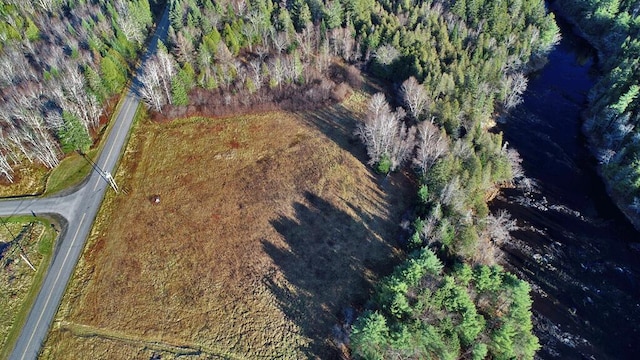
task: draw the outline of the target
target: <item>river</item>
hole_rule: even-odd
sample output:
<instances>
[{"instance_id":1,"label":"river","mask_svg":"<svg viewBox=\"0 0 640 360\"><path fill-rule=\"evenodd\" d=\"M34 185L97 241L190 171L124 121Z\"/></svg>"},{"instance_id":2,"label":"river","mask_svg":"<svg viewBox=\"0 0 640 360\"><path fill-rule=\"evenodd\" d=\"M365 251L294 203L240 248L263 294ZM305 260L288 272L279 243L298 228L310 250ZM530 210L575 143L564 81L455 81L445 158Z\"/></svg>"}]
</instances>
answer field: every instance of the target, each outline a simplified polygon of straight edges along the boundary
<instances>
[{"instance_id":1,"label":"river","mask_svg":"<svg viewBox=\"0 0 640 360\"><path fill-rule=\"evenodd\" d=\"M590 155L580 129L580 114L586 105L586 96L595 79L593 55L588 44L572 34L570 25L560 23L564 38L549 57L549 63L540 71L531 75L523 103L498 126L506 141L522 155L525 174L536 182L533 190L507 189L491 203L492 210L507 209L518 222L519 229L512 233L514 240L504 247L506 268L529 282L533 290L534 330L543 345L537 356L544 359L637 359L640 353L640 254L630 246L640 240L639 235L609 199L602 182L595 171L595 161Z\"/></svg>"}]
</instances>

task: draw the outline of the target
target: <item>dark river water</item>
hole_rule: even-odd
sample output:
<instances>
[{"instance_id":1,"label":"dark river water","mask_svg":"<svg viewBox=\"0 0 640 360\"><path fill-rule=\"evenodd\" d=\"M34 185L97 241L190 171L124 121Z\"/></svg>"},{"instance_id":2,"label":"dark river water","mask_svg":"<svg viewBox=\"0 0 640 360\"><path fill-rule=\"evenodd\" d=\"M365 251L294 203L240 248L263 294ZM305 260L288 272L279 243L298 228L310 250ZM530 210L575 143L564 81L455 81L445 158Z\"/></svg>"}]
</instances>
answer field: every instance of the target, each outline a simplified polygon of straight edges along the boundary
<instances>
[{"instance_id":1,"label":"dark river water","mask_svg":"<svg viewBox=\"0 0 640 360\"><path fill-rule=\"evenodd\" d=\"M609 199L595 169L595 162L590 155L580 129L580 114L586 104L586 95L594 81L594 57L587 43L570 34L571 27L562 23L563 40L549 56L549 63L540 71L531 76L523 104L512 112L498 129L504 132L505 140L522 155L525 174L535 182L533 189L506 189L491 205L493 210L506 209L517 219L519 227L513 234L514 240L504 247L506 267L532 285L535 333L540 339L542 348L537 355L544 359L640 359L640 254L629 246L640 241L640 237Z\"/></svg>"}]
</instances>

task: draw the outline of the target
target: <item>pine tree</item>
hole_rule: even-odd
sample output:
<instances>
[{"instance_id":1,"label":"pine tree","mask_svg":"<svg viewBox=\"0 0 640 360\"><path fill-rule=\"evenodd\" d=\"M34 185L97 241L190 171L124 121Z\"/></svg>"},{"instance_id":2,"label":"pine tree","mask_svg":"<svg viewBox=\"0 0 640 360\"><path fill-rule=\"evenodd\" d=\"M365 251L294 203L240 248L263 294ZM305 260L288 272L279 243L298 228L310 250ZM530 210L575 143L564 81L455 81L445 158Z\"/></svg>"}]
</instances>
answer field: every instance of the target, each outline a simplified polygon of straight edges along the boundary
<instances>
[{"instance_id":1,"label":"pine tree","mask_svg":"<svg viewBox=\"0 0 640 360\"><path fill-rule=\"evenodd\" d=\"M234 31L229 24L225 24L223 31L223 36L226 44L228 48L234 56L237 56L240 51L240 42L238 38L239 34Z\"/></svg>"},{"instance_id":2,"label":"pine tree","mask_svg":"<svg viewBox=\"0 0 640 360\"><path fill-rule=\"evenodd\" d=\"M87 131L78 118L70 113L65 111L63 114L63 124L58 131L58 137L60 141L62 150L66 154L75 151L79 151L82 153L86 153L92 144L92 140Z\"/></svg>"},{"instance_id":3,"label":"pine tree","mask_svg":"<svg viewBox=\"0 0 640 360\"><path fill-rule=\"evenodd\" d=\"M118 65L113 61L111 57L106 57L102 59L100 66L103 84L108 94L114 94L120 92L126 82L125 75L121 71Z\"/></svg>"},{"instance_id":4,"label":"pine tree","mask_svg":"<svg viewBox=\"0 0 640 360\"><path fill-rule=\"evenodd\" d=\"M342 26L344 14L343 13L343 9L341 4L339 0L334 0L327 5L325 9L324 16L324 21L328 29L338 28Z\"/></svg>"},{"instance_id":5,"label":"pine tree","mask_svg":"<svg viewBox=\"0 0 640 360\"><path fill-rule=\"evenodd\" d=\"M172 104L178 106L184 106L188 105L189 101L186 87L181 78L179 77L174 77L171 82L171 88Z\"/></svg>"}]
</instances>

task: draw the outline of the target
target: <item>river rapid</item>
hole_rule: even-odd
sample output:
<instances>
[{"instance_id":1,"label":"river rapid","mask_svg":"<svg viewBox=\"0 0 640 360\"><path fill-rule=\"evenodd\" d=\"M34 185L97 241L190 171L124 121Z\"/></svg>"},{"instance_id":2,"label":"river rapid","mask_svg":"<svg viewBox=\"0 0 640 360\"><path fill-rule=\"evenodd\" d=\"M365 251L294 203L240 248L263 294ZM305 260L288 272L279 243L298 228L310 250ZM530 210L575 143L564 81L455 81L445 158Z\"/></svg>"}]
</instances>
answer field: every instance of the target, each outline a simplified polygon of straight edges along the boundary
<instances>
[{"instance_id":1,"label":"river rapid","mask_svg":"<svg viewBox=\"0 0 640 360\"><path fill-rule=\"evenodd\" d=\"M533 187L506 189L491 204L492 210L507 209L517 221L520 228L512 233L513 240L504 247L506 268L531 284L534 315L534 328L542 347L537 356L543 359L637 359L640 353L640 251L640 237L608 197L604 185L595 171L596 161L590 156L585 139L582 135L580 114L586 106L586 96L595 79L594 53L588 44L572 34L571 26L559 21L564 39L549 56L549 62L543 69L531 75L523 103L509 114L497 127L511 147L520 151L526 176L534 181Z\"/></svg>"}]
</instances>

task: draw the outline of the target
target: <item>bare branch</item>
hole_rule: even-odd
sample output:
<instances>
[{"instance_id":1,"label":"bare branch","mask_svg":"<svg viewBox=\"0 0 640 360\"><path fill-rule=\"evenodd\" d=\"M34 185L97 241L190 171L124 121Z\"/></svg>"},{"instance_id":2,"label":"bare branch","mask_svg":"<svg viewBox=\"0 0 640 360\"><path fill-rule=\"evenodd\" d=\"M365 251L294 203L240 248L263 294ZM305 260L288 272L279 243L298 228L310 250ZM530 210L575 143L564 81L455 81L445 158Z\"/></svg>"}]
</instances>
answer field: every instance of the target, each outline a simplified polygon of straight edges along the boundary
<instances>
[{"instance_id":1,"label":"bare branch","mask_svg":"<svg viewBox=\"0 0 640 360\"><path fill-rule=\"evenodd\" d=\"M424 121L418 125L418 140L416 154L413 162L419 169L424 176L436 161L436 160L447 153L449 149L449 142L446 133L430 122Z\"/></svg>"},{"instance_id":2,"label":"bare branch","mask_svg":"<svg viewBox=\"0 0 640 360\"><path fill-rule=\"evenodd\" d=\"M412 76L405 80L400 89L403 101L407 108L412 118L417 120L429 106L430 100L425 88Z\"/></svg>"},{"instance_id":3,"label":"bare branch","mask_svg":"<svg viewBox=\"0 0 640 360\"><path fill-rule=\"evenodd\" d=\"M368 110L364 123L359 126L356 130L356 134L360 137L367 147L367 151L370 158L369 164L373 165L379 163L382 159L386 158L391 162L390 169L392 171L396 170L401 164L409 158L415 144L415 128L411 128L407 129L406 125L399 120L404 116L403 110L392 112L383 93L377 93L371 99L369 103Z\"/></svg>"}]
</instances>

